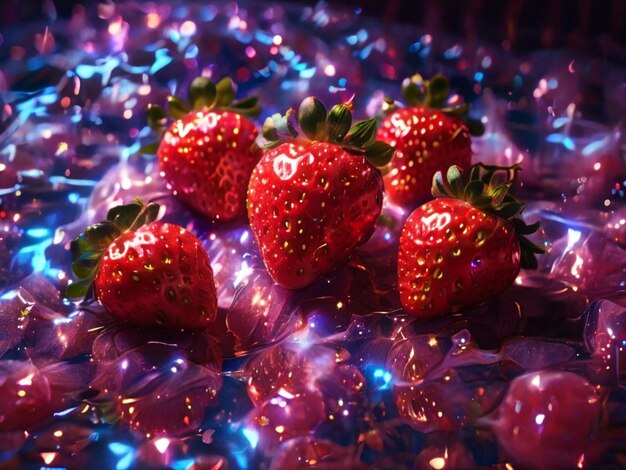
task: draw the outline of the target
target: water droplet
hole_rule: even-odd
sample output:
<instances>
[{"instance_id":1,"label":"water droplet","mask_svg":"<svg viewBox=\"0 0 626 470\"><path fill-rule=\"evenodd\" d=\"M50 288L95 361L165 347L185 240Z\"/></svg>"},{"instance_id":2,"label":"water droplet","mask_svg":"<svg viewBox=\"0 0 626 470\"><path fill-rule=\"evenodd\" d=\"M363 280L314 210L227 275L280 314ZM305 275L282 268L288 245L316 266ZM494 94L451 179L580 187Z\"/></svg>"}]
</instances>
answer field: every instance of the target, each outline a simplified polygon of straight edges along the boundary
<instances>
[{"instance_id":1,"label":"water droplet","mask_svg":"<svg viewBox=\"0 0 626 470\"><path fill-rule=\"evenodd\" d=\"M475 257L471 262L471 267L473 268L477 268L481 265L482 261L480 257Z\"/></svg>"},{"instance_id":2,"label":"water droplet","mask_svg":"<svg viewBox=\"0 0 626 470\"><path fill-rule=\"evenodd\" d=\"M479 231L476 235L475 245L478 246L480 246L484 244L485 240L485 235L483 231Z\"/></svg>"}]
</instances>

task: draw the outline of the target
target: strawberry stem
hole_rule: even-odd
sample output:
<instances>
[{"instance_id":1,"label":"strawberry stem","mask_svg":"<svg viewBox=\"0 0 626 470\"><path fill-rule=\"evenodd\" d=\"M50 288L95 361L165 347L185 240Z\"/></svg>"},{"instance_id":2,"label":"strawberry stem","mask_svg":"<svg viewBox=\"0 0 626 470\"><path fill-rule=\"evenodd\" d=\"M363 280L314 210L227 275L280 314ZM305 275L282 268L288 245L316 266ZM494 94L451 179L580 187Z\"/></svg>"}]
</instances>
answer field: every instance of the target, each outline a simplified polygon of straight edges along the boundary
<instances>
[{"instance_id":1,"label":"strawberry stem","mask_svg":"<svg viewBox=\"0 0 626 470\"><path fill-rule=\"evenodd\" d=\"M147 144L141 147L140 153L149 154L155 154L158 149L162 136L170 121L180 119L192 111L227 110L233 111L245 116L254 117L260 113L258 98L254 96L246 97L240 100L234 100L237 89L236 85L229 77L225 77L216 83L205 77L199 76L192 81L187 91L188 100L175 96L168 96L167 100L168 104L166 112L160 105L149 104L147 111L147 122L152 131L159 136L158 140Z\"/></svg>"},{"instance_id":2,"label":"strawberry stem","mask_svg":"<svg viewBox=\"0 0 626 470\"><path fill-rule=\"evenodd\" d=\"M299 128L308 139L315 141L324 141L338 145L350 153L363 155L376 166L383 167L391 160L395 149L384 142L376 140L376 118L358 122L352 126L351 102L335 105L328 114L326 108L322 102L314 97L308 97L303 100L299 107L296 120ZM262 136L268 141L264 148L273 148L287 140L298 136L298 132L290 118L294 112L291 108L283 116L276 114L266 119L263 126Z\"/></svg>"},{"instance_id":3,"label":"strawberry stem","mask_svg":"<svg viewBox=\"0 0 626 470\"><path fill-rule=\"evenodd\" d=\"M465 182L461 169L454 165L448 169L445 180L441 171L436 172L433 178L432 191L433 196L459 199L467 202L482 211L509 222L512 226L520 243L521 255L521 266L526 269L535 269L537 265L536 254L545 253L543 249L536 245L525 236L535 232L541 227L539 222L529 225L517 217L524 210L524 204L510 194L510 190L521 168L518 164L507 167L491 166L478 163L471 167L469 179Z\"/></svg>"},{"instance_id":4,"label":"strawberry stem","mask_svg":"<svg viewBox=\"0 0 626 470\"><path fill-rule=\"evenodd\" d=\"M425 80L421 75L416 74L405 79L402 84L402 94L405 101L411 106L418 106L439 109L444 113L460 120L466 125L471 135L478 136L482 135L485 131L483 123L479 120L469 117L470 106L466 103L455 103L450 94L450 90L448 80L444 75L438 74L434 76L429 80ZM395 111L395 106L389 106L389 102L383 103L383 111L388 114Z\"/></svg>"},{"instance_id":5,"label":"strawberry stem","mask_svg":"<svg viewBox=\"0 0 626 470\"><path fill-rule=\"evenodd\" d=\"M87 302L93 298L93 280L97 272L101 258L112 242L122 234L129 231L133 231L156 220L160 210L160 206L152 202L145 205L138 197L132 204L118 206L110 209L105 220L87 227L84 232L77 237L71 242L70 249L72 257L72 271L77 281L67 286L66 297L73 299L82 299Z\"/></svg>"}]
</instances>

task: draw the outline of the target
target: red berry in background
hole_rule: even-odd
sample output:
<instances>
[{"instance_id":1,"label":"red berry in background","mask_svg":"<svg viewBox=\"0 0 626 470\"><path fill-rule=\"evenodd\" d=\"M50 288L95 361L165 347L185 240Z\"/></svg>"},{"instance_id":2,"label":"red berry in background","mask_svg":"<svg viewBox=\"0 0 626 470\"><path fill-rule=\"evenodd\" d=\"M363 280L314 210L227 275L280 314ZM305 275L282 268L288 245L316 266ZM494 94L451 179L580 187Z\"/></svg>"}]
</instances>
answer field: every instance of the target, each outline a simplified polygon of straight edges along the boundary
<instances>
[{"instance_id":1,"label":"red berry in background","mask_svg":"<svg viewBox=\"0 0 626 470\"><path fill-rule=\"evenodd\" d=\"M582 377L570 372L542 371L521 376L512 381L507 394L497 411L497 416L492 426L499 443L506 451L514 462L525 468L554 469L584 468L586 449L592 441L598 423L601 401L594 387Z\"/></svg>"},{"instance_id":2,"label":"red berry in background","mask_svg":"<svg viewBox=\"0 0 626 470\"><path fill-rule=\"evenodd\" d=\"M388 166L384 177L385 191L392 202L407 208L413 208L431 198L430 187L433 176L438 171L446 171L449 166L456 165L465 171L469 169L472 156L470 130L476 135L482 133L481 124L476 121L465 119L469 109L466 105L449 103L449 91L447 79L440 75L427 82L418 75L404 81L403 90L404 97L409 106L402 109L393 109L384 119L378 131L377 138L395 148L395 153Z\"/></svg>"},{"instance_id":3,"label":"red berry in background","mask_svg":"<svg viewBox=\"0 0 626 470\"><path fill-rule=\"evenodd\" d=\"M244 116L257 114L259 110L255 97L233 103L235 92L233 83L227 78L215 84L201 76L192 82L189 91L191 110L181 99L170 97L169 115L176 119L164 133L157 151L159 170L178 198L201 213L212 219L226 221L231 220L245 213L247 185L252 171L262 153L254 144L258 132L254 123ZM164 115L159 107L150 107L149 120L154 129L162 126Z\"/></svg>"},{"instance_id":4,"label":"red berry in background","mask_svg":"<svg viewBox=\"0 0 626 470\"><path fill-rule=\"evenodd\" d=\"M217 313L217 298L209 257L195 236L179 226L155 221L160 207L153 203L145 205L138 201L128 205L116 207L110 210L106 221L88 227L84 233L72 242L73 272L79 280L68 287L68 296L72 298L85 297L89 300L92 287L96 298L111 315L122 322L142 326L155 326L191 330L204 329L214 321Z\"/></svg>"},{"instance_id":5,"label":"red berry in background","mask_svg":"<svg viewBox=\"0 0 626 470\"><path fill-rule=\"evenodd\" d=\"M466 307L478 304L495 296L511 285L522 267L536 268L535 254L543 251L523 236L538 230L538 223L528 227L521 219L515 218L523 209L523 205L508 193L518 167L487 167L479 164L473 167L469 181L464 183L459 167L450 167L445 184L440 171L433 178L433 193L437 198L419 207L408 218L402 231L398 256L398 287L403 308L411 315L422 318L428 318L447 312L454 312ZM506 179L499 182L498 178L503 171Z\"/></svg>"},{"instance_id":6,"label":"red berry in background","mask_svg":"<svg viewBox=\"0 0 626 470\"><path fill-rule=\"evenodd\" d=\"M304 288L335 268L349 257L356 247L368 240L374 230L376 221L381 212L383 186L381 174L371 161L384 165L394 151L388 145L374 140L375 120L363 121L351 127L351 112L348 104L335 105L328 115L323 103L310 96L301 103L298 113L298 119L301 129L310 140L294 137L298 134L288 121L290 111L285 118L275 115L264 123L264 135L274 147L266 151L253 172L248 189L248 214L251 227L268 271L276 282L290 289ZM280 132L288 137L281 140Z\"/></svg>"},{"instance_id":7,"label":"red berry in background","mask_svg":"<svg viewBox=\"0 0 626 470\"><path fill-rule=\"evenodd\" d=\"M0 433L9 431L28 430L52 417L54 411L54 404L49 382L46 376L35 366L29 362L9 360L2 360L0 364Z\"/></svg>"}]
</instances>

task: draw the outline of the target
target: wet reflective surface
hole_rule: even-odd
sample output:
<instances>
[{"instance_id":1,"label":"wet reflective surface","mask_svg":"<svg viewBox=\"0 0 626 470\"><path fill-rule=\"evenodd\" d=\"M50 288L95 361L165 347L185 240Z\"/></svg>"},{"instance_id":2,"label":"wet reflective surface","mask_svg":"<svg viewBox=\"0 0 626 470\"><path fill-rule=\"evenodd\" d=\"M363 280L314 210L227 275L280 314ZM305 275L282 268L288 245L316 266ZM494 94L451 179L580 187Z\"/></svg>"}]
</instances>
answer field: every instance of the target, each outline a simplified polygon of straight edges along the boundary
<instances>
[{"instance_id":1,"label":"wet reflective surface","mask_svg":"<svg viewBox=\"0 0 626 470\"><path fill-rule=\"evenodd\" d=\"M52 1L46 21L2 33L0 140L0 463L23 462L25 467L190 468L338 468L467 468L619 466L625 460L624 342L626 338L626 232L624 140L611 103L619 102L623 70L606 65L599 105L608 108L603 122L591 121L577 105L577 89L592 79L584 73L589 60L561 50L514 58L497 46L472 47L400 25L391 32L356 10L334 10L322 4L302 9L274 3L104 4L76 8L70 22L56 18ZM473 141L475 161L523 164L516 195L528 201L524 219L543 223L535 241L547 247L536 272L521 272L513 285L491 301L455 314L418 322L401 311L395 280L398 237L408 212L386 200L374 234L348 261L311 286L292 292L275 284L264 267L245 219L214 224L172 196L153 156L138 154L139 147L153 139L144 123L146 106L182 89L200 72L218 79L228 73L240 84L241 94L257 93L264 108L262 117L286 109L312 93L331 103L355 97L355 120L374 114L384 94L399 98L399 80L417 70L449 73L453 87L484 116L487 134ZM199 237L210 258L218 295L217 319L208 330L191 333L132 328L118 324L96 304L80 310L59 295L70 277L68 243L87 224L103 218L109 208L137 196L166 205L165 221L181 225Z\"/></svg>"}]
</instances>

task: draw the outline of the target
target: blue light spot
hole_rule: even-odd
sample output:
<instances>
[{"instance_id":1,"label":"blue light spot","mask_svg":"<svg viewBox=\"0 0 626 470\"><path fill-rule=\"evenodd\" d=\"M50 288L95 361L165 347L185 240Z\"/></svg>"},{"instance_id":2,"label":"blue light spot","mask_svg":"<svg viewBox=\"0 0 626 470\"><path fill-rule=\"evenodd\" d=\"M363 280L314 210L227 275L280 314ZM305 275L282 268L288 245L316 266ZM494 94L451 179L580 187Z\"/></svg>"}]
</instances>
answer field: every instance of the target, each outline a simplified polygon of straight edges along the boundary
<instances>
[{"instance_id":1,"label":"blue light spot","mask_svg":"<svg viewBox=\"0 0 626 470\"><path fill-rule=\"evenodd\" d=\"M187 470L191 468L194 464L196 459L190 458L186 459L185 459L177 461L171 464L171 467L175 470Z\"/></svg>"},{"instance_id":2,"label":"blue light spot","mask_svg":"<svg viewBox=\"0 0 626 470\"><path fill-rule=\"evenodd\" d=\"M475 81L481 83L484 77L484 76L483 72L479 72L481 71L474 73L474 79Z\"/></svg>"},{"instance_id":3,"label":"blue light spot","mask_svg":"<svg viewBox=\"0 0 626 470\"><path fill-rule=\"evenodd\" d=\"M108 445L109 449L114 455L122 457L116 464L116 470L127 470L132 464L134 456L133 448L127 445L122 443L113 442Z\"/></svg>"},{"instance_id":4,"label":"blue light spot","mask_svg":"<svg viewBox=\"0 0 626 470\"><path fill-rule=\"evenodd\" d=\"M415 42L409 46L409 52L412 53L418 53L421 48L421 43L419 42Z\"/></svg>"},{"instance_id":5,"label":"blue light spot","mask_svg":"<svg viewBox=\"0 0 626 470\"><path fill-rule=\"evenodd\" d=\"M374 370L373 377L377 379L382 379L383 384L377 388L380 390L383 390L388 389L392 379L392 374L388 371L382 368L378 368Z\"/></svg>"},{"instance_id":6,"label":"blue light spot","mask_svg":"<svg viewBox=\"0 0 626 470\"><path fill-rule=\"evenodd\" d=\"M255 34L255 39L259 42L263 44L270 45L273 43L273 36L265 33L262 31L258 30Z\"/></svg>"},{"instance_id":7,"label":"blue light spot","mask_svg":"<svg viewBox=\"0 0 626 470\"><path fill-rule=\"evenodd\" d=\"M131 447L125 444L114 442L113 442L108 445L110 451L114 453L116 455L123 455L127 453L132 451Z\"/></svg>"},{"instance_id":8,"label":"blue light spot","mask_svg":"<svg viewBox=\"0 0 626 470\"><path fill-rule=\"evenodd\" d=\"M548 88L552 90L557 88L558 86L558 80L554 78L553 78L548 81Z\"/></svg>"},{"instance_id":9,"label":"blue light spot","mask_svg":"<svg viewBox=\"0 0 626 470\"><path fill-rule=\"evenodd\" d=\"M258 432L253 429L244 427L242 431L242 432L244 436L248 441L253 449L257 447L259 440L259 436Z\"/></svg>"},{"instance_id":10,"label":"blue light spot","mask_svg":"<svg viewBox=\"0 0 626 470\"><path fill-rule=\"evenodd\" d=\"M359 41L359 42L363 42L367 40L368 38L368 34L366 30L364 29L362 29L357 32L357 37Z\"/></svg>"},{"instance_id":11,"label":"blue light spot","mask_svg":"<svg viewBox=\"0 0 626 470\"><path fill-rule=\"evenodd\" d=\"M348 44L353 46L357 44L358 40L358 37L355 35L351 35L347 37L346 40Z\"/></svg>"},{"instance_id":12,"label":"blue light spot","mask_svg":"<svg viewBox=\"0 0 626 470\"><path fill-rule=\"evenodd\" d=\"M375 43L372 43L362 49L358 54L359 58L363 59L367 59L374 47Z\"/></svg>"},{"instance_id":13,"label":"blue light spot","mask_svg":"<svg viewBox=\"0 0 626 470\"><path fill-rule=\"evenodd\" d=\"M391 234L389 233L385 233L384 238L387 241L391 240Z\"/></svg>"},{"instance_id":14,"label":"blue light spot","mask_svg":"<svg viewBox=\"0 0 626 470\"><path fill-rule=\"evenodd\" d=\"M338 80L338 85L341 87L345 87L347 83L347 79L343 77Z\"/></svg>"},{"instance_id":15,"label":"blue light spot","mask_svg":"<svg viewBox=\"0 0 626 470\"><path fill-rule=\"evenodd\" d=\"M575 145L571 137L560 134L551 134L547 137L547 141L552 143L561 144L568 150L575 150Z\"/></svg>"},{"instance_id":16,"label":"blue light spot","mask_svg":"<svg viewBox=\"0 0 626 470\"><path fill-rule=\"evenodd\" d=\"M31 228L27 230L26 231L26 235L33 238L45 238L51 235L51 233L49 229L45 228Z\"/></svg>"},{"instance_id":17,"label":"blue light spot","mask_svg":"<svg viewBox=\"0 0 626 470\"><path fill-rule=\"evenodd\" d=\"M199 49L198 48L195 44L191 44L185 53L185 58L194 58L198 56Z\"/></svg>"},{"instance_id":18,"label":"blue light spot","mask_svg":"<svg viewBox=\"0 0 626 470\"><path fill-rule=\"evenodd\" d=\"M2 295L0 297L1 300L9 300L13 299L17 296L17 292L15 290L11 290L6 292Z\"/></svg>"},{"instance_id":19,"label":"blue light spot","mask_svg":"<svg viewBox=\"0 0 626 470\"><path fill-rule=\"evenodd\" d=\"M462 52L462 47L459 45L454 45L454 46L450 48L444 52L444 58L447 59L456 59L460 57Z\"/></svg>"},{"instance_id":20,"label":"blue light spot","mask_svg":"<svg viewBox=\"0 0 626 470\"><path fill-rule=\"evenodd\" d=\"M164 48L155 51L155 62L151 67L149 73L153 74L160 70L172 62L172 58L168 54L168 49Z\"/></svg>"},{"instance_id":21,"label":"blue light spot","mask_svg":"<svg viewBox=\"0 0 626 470\"><path fill-rule=\"evenodd\" d=\"M80 197L81 196L77 193L73 192L68 195L68 201L73 204L75 204L79 201Z\"/></svg>"},{"instance_id":22,"label":"blue light spot","mask_svg":"<svg viewBox=\"0 0 626 470\"><path fill-rule=\"evenodd\" d=\"M588 156L599 150L603 147L605 143L605 139L601 139L591 143L587 145L583 148L582 153L584 156Z\"/></svg>"},{"instance_id":23,"label":"blue light spot","mask_svg":"<svg viewBox=\"0 0 626 470\"><path fill-rule=\"evenodd\" d=\"M311 78L315 75L316 69L316 67L311 67L311 68L304 70L300 72L300 77L303 78L307 79Z\"/></svg>"}]
</instances>

